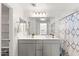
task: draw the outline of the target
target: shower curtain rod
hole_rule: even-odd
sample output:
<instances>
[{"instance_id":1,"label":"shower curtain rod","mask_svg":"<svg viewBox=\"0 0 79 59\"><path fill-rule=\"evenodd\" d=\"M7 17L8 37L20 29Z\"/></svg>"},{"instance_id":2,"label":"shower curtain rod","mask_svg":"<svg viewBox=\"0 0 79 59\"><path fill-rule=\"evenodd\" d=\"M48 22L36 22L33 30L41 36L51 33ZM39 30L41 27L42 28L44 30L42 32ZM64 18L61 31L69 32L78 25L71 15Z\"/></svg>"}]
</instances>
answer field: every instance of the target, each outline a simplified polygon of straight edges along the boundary
<instances>
[{"instance_id":1,"label":"shower curtain rod","mask_svg":"<svg viewBox=\"0 0 79 59\"><path fill-rule=\"evenodd\" d=\"M69 16L78 12L79 12L79 11L76 11L72 13L58 20L61 20Z\"/></svg>"}]
</instances>

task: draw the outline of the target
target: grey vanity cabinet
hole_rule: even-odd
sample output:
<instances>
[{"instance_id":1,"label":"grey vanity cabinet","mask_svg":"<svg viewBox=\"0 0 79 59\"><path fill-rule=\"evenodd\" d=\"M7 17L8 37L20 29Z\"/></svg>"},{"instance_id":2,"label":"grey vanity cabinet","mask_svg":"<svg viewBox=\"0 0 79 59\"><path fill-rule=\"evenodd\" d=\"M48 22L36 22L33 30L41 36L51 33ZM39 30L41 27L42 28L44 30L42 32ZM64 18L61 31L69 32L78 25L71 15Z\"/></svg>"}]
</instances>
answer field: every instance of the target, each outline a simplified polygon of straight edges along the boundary
<instances>
[{"instance_id":1,"label":"grey vanity cabinet","mask_svg":"<svg viewBox=\"0 0 79 59\"><path fill-rule=\"evenodd\" d=\"M57 42L58 41L54 41L48 40L50 41L43 41L43 56L59 56L60 54L60 45L59 41Z\"/></svg>"},{"instance_id":2,"label":"grey vanity cabinet","mask_svg":"<svg viewBox=\"0 0 79 59\"><path fill-rule=\"evenodd\" d=\"M18 49L18 55L21 56L59 56L60 54L60 42L56 40L55 41L53 40L19 40Z\"/></svg>"},{"instance_id":3,"label":"grey vanity cabinet","mask_svg":"<svg viewBox=\"0 0 79 59\"><path fill-rule=\"evenodd\" d=\"M21 56L35 56L35 41L33 40L34 41L28 40L19 40L18 49L18 55Z\"/></svg>"}]
</instances>

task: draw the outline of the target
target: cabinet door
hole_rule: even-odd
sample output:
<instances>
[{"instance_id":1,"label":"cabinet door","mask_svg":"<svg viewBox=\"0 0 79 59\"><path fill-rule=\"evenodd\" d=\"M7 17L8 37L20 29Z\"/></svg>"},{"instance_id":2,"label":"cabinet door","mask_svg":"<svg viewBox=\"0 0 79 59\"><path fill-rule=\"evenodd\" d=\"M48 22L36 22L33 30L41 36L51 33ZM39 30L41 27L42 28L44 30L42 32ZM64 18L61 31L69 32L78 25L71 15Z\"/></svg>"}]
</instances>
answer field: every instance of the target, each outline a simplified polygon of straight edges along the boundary
<instances>
[{"instance_id":1,"label":"cabinet door","mask_svg":"<svg viewBox=\"0 0 79 59\"><path fill-rule=\"evenodd\" d=\"M60 54L60 46L57 44L44 44L43 47L43 56L59 56Z\"/></svg>"},{"instance_id":2,"label":"cabinet door","mask_svg":"<svg viewBox=\"0 0 79 59\"><path fill-rule=\"evenodd\" d=\"M42 56L42 44L36 44L36 56Z\"/></svg>"},{"instance_id":3,"label":"cabinet door","mask_svg":"<svg viewBox=\"0 0 79 59\"><path fill-rule=\"evenodd\" d=\"M55 41L44 41L43 46L43 56L59 56L60 54L60 45L58 41L58 43ZM56 42L56 43L55 44L55 42Z\"/></svg>"},{"instance_id":4,"label":"cabinet door","mask_svg":"<svg viewBox=\"0 0 79 59\"><path fill-rule=\"evenodd\" d=\"M35 44L27 43L29 44L25 43L23 44L19 44L19 48L18 51L19 49L18 54L20 56L35 56Z\"/></svg>"},{"instance_id":5,"label":"cabinet door","mask_svg":"<svg viewBox=\"0 0 79 59\"><path fill-rule=\"evenodd\" d=\"M42 40L36 40L36 56L42 56Z\"/></svg>"}]
</instances>

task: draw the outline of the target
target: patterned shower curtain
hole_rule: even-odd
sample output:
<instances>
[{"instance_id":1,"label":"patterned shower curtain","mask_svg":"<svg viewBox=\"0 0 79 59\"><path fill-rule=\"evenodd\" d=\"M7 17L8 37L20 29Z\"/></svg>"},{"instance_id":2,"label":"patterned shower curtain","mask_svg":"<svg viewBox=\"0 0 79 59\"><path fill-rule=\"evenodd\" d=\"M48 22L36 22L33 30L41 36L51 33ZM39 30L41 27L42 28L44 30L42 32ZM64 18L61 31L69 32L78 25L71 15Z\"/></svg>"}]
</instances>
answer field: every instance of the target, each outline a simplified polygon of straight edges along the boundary
<instances>
[{"instance_id":1,"label":"patterned shower curtain","mask_svg":"<svg viewBox=\"0 0 79 59\"><path fill-rule=\"evenodd\" d=\"M79 56L79 12L78 11L76 12L71 14L67 16L60 20L59 21L59 25L60 23L59 28L60 38L64 40L64 44L62 45L64 45L64 49L67 51L70 56Z\"/></svg>"}]
</instances>

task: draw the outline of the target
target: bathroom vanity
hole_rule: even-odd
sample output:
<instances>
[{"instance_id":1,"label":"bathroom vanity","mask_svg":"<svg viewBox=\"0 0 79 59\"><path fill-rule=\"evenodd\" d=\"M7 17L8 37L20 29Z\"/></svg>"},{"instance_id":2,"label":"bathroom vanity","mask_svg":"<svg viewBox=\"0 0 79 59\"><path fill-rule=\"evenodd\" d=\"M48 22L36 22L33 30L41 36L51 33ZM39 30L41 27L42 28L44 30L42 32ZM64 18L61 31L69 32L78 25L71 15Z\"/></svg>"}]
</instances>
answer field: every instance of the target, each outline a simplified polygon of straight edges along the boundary
<instances>
[{"instance_id":1,"label":"bathroom vanity","mask_svg":"<svg viewBox=\"0 0 79 59\"><path fill-rule=\"evenodd\" d=\"M59 56L61 52L60 53L61 47L61 40L55 39L36 39L38 38L34 39L29 39L31 38L27 39L19 39L18 42L18 55L21 56Z\"/></svg>"}]
</instances>

